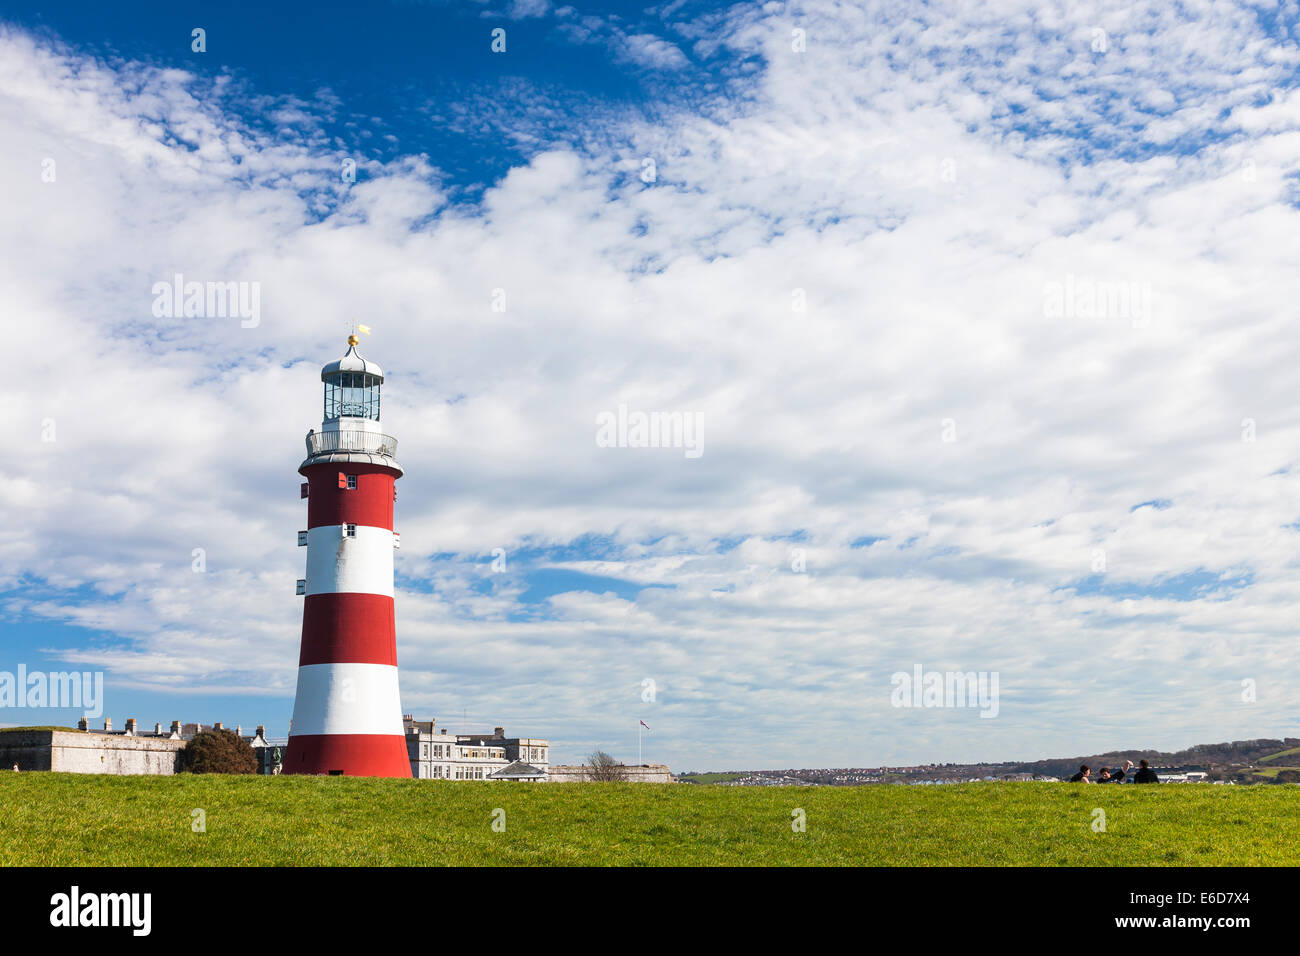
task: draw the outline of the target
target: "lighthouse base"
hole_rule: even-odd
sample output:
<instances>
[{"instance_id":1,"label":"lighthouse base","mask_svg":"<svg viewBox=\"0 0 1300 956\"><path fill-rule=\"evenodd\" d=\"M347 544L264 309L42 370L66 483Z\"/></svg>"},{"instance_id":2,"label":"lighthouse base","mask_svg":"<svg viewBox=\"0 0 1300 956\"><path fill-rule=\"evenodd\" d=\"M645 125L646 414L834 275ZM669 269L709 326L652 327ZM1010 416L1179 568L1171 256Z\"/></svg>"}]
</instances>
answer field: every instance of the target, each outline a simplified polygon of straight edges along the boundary
<instances>
[{"instance_id":1,"label":"lighthouse base","mask_svg":"<svg viewBox=\"0 0 1300 956\"><path fill-rule=\"evenodd\" d=\"M324 734L290 736L283 764L283 774L334 775L408 778L412 776L405 736L368 734Z\"/></svg>"}]
</instances>

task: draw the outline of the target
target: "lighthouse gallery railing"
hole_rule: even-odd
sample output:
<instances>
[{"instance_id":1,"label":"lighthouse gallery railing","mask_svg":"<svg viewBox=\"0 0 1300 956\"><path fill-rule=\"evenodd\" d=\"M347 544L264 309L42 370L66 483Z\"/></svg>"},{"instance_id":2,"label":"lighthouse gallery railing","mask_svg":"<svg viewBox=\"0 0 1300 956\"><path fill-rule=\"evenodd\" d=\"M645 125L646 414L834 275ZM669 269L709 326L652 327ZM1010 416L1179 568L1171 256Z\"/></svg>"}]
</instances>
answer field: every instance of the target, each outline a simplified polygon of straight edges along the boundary
<instances>
[{"instance_id":1,"label":"lighthouse gallery railing","mask_svg":"<svg viewBox=\"0 0 1300 956\"><path fill-rule=\"evenodd\" d=\"M396 459L397 440L391 436L357 430L340 430L315 432L309 433L306 437L307 457L338 452L351 452L381 455Z\"/></svg>"}]
</instances>

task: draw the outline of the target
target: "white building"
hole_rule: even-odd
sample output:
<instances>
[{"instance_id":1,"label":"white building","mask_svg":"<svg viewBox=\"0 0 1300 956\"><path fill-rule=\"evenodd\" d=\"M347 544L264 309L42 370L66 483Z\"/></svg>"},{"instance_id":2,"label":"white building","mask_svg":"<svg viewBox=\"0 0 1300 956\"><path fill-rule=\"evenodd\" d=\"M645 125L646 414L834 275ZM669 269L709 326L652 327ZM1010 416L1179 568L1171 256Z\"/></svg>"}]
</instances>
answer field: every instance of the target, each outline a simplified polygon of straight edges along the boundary
<instances>
[{"instance_id":1,"label":"white building","mask_svg":"<svg viewBox=\"0 0 1300 956\"><path fill-rule=\"evenodd\" d=\"M421 779L476 780L512 780L541 781L546 779L549 767L549 741L537 738L506 738L503 727L498 727L490 734L454 734L436 729L436 721L417 721L409 714L404 719L408 752L413 777Z\"/></svg>"}]
</instances>

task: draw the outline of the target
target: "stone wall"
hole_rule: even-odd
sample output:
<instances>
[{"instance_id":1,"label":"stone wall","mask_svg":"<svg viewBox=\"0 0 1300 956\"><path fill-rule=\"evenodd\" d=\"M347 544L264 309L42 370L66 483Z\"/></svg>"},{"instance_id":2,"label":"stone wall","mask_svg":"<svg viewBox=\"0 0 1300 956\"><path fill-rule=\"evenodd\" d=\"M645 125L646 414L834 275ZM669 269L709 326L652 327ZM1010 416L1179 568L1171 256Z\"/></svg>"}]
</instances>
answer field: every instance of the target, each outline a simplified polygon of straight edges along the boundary
<instances>
[{"instance_id":1,"label":"stone wall","mask_svg":"<svg viewBox=\"0 0 1300 956\"><path fill-rule=\"evenodd\" d=\"M670 783L674 782L669 766L662 764L621 766L626 782L649 783ZM547 781L554 783L579 782L588 782L587 772L590 768L580 765L554 765L549 767Z\"/></svg>"},{"instance_id":2,"label":"stone wall","mask_svg":"<svg viewBox=\"0 0 1300 956\"><path fill-rule=\"evenodd\" d=\"M180 751L186 741L157 737L139 737L81 731L46 730L0 731L0 770L10 770L16 762L21 770L48 770L57 772L127 774L176 774Z\"/></svg>"},{"instance_id":3,"label":"stone wall","mask_svg":"<svg viewBox=\"0 0 1300 956\"><path fill-rule=\"evenodd\" d=\"M0 733L0 771L10 771L16 763L21 771L50 770L52 752L50 744L54 732L33 730L7 730Z\"/></svg>"}]
</instances>

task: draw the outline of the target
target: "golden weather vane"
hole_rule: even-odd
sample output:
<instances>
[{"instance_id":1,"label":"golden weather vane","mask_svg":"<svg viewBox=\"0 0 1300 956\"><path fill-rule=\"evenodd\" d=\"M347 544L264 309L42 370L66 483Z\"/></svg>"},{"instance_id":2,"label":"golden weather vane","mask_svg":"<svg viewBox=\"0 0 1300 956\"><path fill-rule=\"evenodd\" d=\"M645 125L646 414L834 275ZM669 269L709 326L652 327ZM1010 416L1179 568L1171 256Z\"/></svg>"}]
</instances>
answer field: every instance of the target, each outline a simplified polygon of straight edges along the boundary
<instances>
[{"instance_id":1,"label":"golden weather vane","mask_svg":"<svg viewBox=\"0 0 1300 956\"><path fill-rule=\"evenodd\" d=\"M359 324L353 321L352 326L352 331L347 340L349 345L354 347L359 344L360 339L357 334L359 332L367 335L371 334L371 330L369 326L364 324Z\"/></svg>"}]
</instances>

